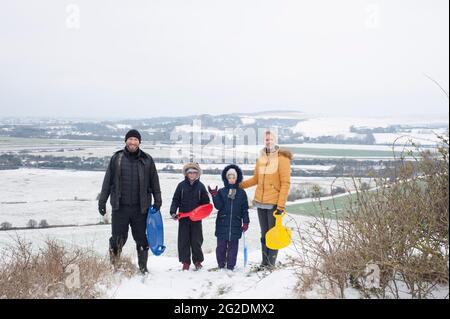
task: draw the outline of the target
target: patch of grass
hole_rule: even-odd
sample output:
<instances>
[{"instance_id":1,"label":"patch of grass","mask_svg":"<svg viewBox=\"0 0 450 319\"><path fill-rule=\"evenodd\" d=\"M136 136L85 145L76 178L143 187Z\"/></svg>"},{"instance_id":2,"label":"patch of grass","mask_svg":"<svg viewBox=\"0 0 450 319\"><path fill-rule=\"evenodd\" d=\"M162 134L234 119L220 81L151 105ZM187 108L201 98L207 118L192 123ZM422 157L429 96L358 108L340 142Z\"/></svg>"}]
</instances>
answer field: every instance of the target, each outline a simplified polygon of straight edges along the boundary
<instances>
[{"instance_id":1,"label":"patch of grass","mask_svg":"<svg viewBox=\"0 0 450 319\"><path fill-rule=\"evenodd\" d=\"M286 208L286 211L291 214L296 214L306 216L316 217L324 214L326 218L331 218L333 219L339 216L340 213L344 213L349 206L351 201L356 201L356 194L347 195L338 197L319 201L317 200L313 200L309 202L291 205Z\"/></svg>"}]
</instances>

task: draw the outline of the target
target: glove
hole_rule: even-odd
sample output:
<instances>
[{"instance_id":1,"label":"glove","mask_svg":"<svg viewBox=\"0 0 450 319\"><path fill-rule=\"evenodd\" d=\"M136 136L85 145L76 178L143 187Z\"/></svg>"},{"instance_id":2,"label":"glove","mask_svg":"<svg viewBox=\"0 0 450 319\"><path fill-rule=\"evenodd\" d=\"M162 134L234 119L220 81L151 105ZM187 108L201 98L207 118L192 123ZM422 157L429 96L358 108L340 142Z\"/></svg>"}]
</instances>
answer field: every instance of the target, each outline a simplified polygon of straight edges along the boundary
<instances>
[{"instance_id":1,"label":"glove","mask_svg":"<svg viewBox=\"0 0 450 319\"><path fill-rule=\"evenodd\" d=\"M174 213L172 213L171 216L173 220L178 220L178 214Z\"/></svg>"},{"instance_id":2,"label":"glove","mask_svg":"<svg viewBox=\"0 0 450 319\"><path fill-rule=\"evenodd\" d=\"M285 211L281 209L277 209L275 212L276 215L282 215L284 212Z\"/></svg>"},{"instance_id":3,"label":"glove","mask_svg":"<svg viewBox=\"0 0 450 319\"><path fill-rule=\"evenodd\" d=\"M213 197L217 196L218 192L218 188L216 185L215 189L211 189L208 185L208 190L209 192Z\"/></svg>"},{"instance_id":4,"label":"glove","mask_svg":"<svg viewBox=\"0 0 450 319\"><path fill-rule=\"evenodd\" d=\"M249 224L247 223L243 223L241 228L243 232L246 232L248 230Z\"/></svg>"},{"instance_id":5,"label":"glove","mask_svg":"<svg viewBox=\"0 0 450 319\"><path fill-rule=\"evenodd\" d=\"M161 207L161 205L155 204L153 206L152 204L152 208L156 211L159 211Z\"/></svg>"},{"instance_id":6,"label":"glove","mask_svg":"<svg viewBox=\"0 0 450 319\"><path fill-rule=\"evenodd\" d=\"M99 205L98 210L101 215L104 216L106 213L106 205L100 204Z\"/></svg>"}]
</instances>

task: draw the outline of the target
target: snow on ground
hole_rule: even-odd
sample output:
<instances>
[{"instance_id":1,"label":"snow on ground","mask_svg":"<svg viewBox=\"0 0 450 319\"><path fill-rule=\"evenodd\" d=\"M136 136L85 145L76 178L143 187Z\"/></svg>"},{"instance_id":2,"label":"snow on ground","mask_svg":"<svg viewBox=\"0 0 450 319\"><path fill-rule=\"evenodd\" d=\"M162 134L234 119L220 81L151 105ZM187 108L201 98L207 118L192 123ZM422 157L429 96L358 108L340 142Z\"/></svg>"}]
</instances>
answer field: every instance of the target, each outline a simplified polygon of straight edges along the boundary
<instances>
[{"instance_id":1,"label":"snow on ground","mask_svg":"<svg viewBox=\"0 0 450 319\"><path fill-rule=\"evenodd\" d=\"M101 185L105 172L62 170L30 169L20 169L16 170L0 170L0 223L8 222L17 227L23 227L31 218L39 222L44 219L51 225L69 224L76 225L98 223L101 219L97 209L98 205L97 196L101 189ZM163 216L168 216L168 211L176 185L184 178L180 173L159 173L163 203L162 210ZM293 186L300 184L316 184L321 187L329 188L333 181L335 186L351 186L350 179L327 177L292 177L291 182ZM205 175L200 178L205 185L213 184L223 186L220 175ZM255 188L251 188L246 190L249 199L253 200ZM253 169L253 164L246 167Z\"/></svg>"},{"instance_id":2,"label":"snow on ground","mask_svg":"<svg viewBox=\"0 0 450 319\"><path fill-rule=\"evenodd\" d=\"M297 285L294 269L289 267L281 268L271 273L267 272L253 272L250 267L259 265L261 259L260 250L256 250L249 253L249 264L244 268L242 250L238 255L238 264L234 271L224 270L214 270L217 266L214 253L205 255L204 268L196 272L192 268L188 271L182 271L176 257L156 256L149 257L149 275L143 283L141 276L136 276L118 283L108 290L107 297L112 298L173 298L178 299L225 298L229 299L250 298L272 299L289 298L299 298L294 289ZM289 253L288 248L280 251L278 261L285 262Z\"/></svg>"},{"instance_id":3,"label":"snow on ground","mask_svg":"<svg viewBox=\"0 0 450 319\"><path fill-rule=\"evenodd\" d=\"M403 118L373 118L337 117L318 117L299 122L293 129L294 133L300 133L306 136L314 138L322 136L336 136L341 135L347 137L355 137L360 134L351 133L350 130L351 126L369 128L381 127L385 128L391 125L397 125L410 126L435 124L448 125L448 118L443 117L417 118L419 117ZM380 135L374 134L377 144L390 144L393 142L392 137L394 136L405 135L403 134L389 134L385 135L384 133ZM411 136L412 138L423 139L427 140L430 139L432 143L436 141L436 139L431 132L414 132L411 134L405 134ZM439 128L438 132L443 132L443 130ZM422 144L427 144L423 141L422 139Z\"/></svg>"},{"instance_id":4,"label":"snow on ground","mask_svg":"<svg viewBox=\"0 0 450 319\"><path fill-rule=\"evenodd\" d=\"M97 197L100 192L105 172L62 170L28 169L19 169L17 170L0 170L0 218L0 222L9 222L16 226L24 226L31 219L39 220L46 219L50 225L63 224L73 224L77 225L89 223L97 223L101 220L97 209L98 205ZM170 206L173 194L177 185L183 178L182 174L159 173L160 183L162 191L163 206L161 211L168 216L168 210ZM222 185L220 175L204 175L200 178L205 185L213 184ZM254 189L247 191L249 196L253 197Z\"/></svg>"},{"instance_id":5,"label":"snow on ground","mask_svg":"<svg viewBox=\"0 0 450 319\"><path fill-rule=\"evenodd\" d=\"M302 112L296 111L286 111L278 112L266 111L268 112L263 112L255 114L247 115L241 115L241 119L243 118L264 119L268 120L269 119L294 119L301 120L310 118L315 115L311 114L307 114Z\"/></svg>"},{"instance_id":6,"label":"snow on ground","mask_svg":"<svg viewBox=\"0 0 450 319\"><path fill-rule=\"evenodd\" d=\"M243 246L241 241L237 269L232 273L225 271L211 272L207 270L216 267L215 251L216 239L214 235L215 225L215 211L211 217L203 221L204 244L203 249L205 256L204 269L198 272L181 272L177 254L177 239L178 223L164 216L166 252L160 257L150 256L149 261L150 276L143 285L139 276L116 283L107 293L107 298L268 298L273 298L273 292L278 297L295 297L294 289L296 282L293 278L293 270L288 268L278 270L264 278L261 273L250 273L250 265L243 269ZM0 171L0 221L10 221L15 226L24 226L30 218L38 220L45 219L51 224L82 224L91 222L95 223L100 220L96 199L104 173L100 172L88 172L32 169L20 169L8 171ZM107 256L108 242L111 232L111 224L90 226L8 231L0 231L0 248L12 244L14 239L18 236L32 243L35 249L41 247L47 239L56 239L66 246L84 247L92 249L102 256ZM245 236L249 253L249 261L251 265L260 263L260 233L256 209L250 209L250 227ZM180 174L171 174L161 173L160 178L163 191L163 217L167 212L167 208L176 185L181 179ZM137 262L134 242L130 233L127 243L124 248L124 254L133 258ZM213 183L221 185L220 176L205 175L201 178L206 184ZM302 225L307 218L299 216L292 216ZM287 250L280 252L280 261L284 262ZM254 188L248 192L250 198L253 197ZM87 201L74 201L74 196ZM296 226L292 221L286 224L292 227Z\"/></svg>"},{"instance_id":7,"label":"snow on ground","mask_svg":"<svg viewBox=\"0 0 450 319\"><path fill-rule=\"evenodd\" d=\"M298 254L293 245L279 251L278 261L282 265L272 272L256 272L251 270L261 262L260 233L256 211L250 210L251 226L246 234L246 239L248 250L248 265L244 268L243 259L243 239L240 240L240 244L236 267L234 271L222 270L217 270L217 264L215 254L215 238L211 232L212 227L204 226L204 235L205 239L204 248L205 255L204 268L199 271L182 271L175 252L166 253L162 256L149 256L149 277L143 282L141 276L136 276L117 283L107 291L107 297L112 298L178 298L182 299L199 298L259 298L263 299L298 298L296 291L297 282L294 268L289 265L289 257L294 257ZM304 228L312 219L308 217L290 215L295 221L289 218L285 219L285 226L293 228L297 224ZM298 233L293 231L293 239L298 241Z\"/></svg>"},{"instance_id":8,"label":"snow on ground","mask_svg":"<svg viewBox=\"0 0 450 319\"><path fill-rule=\"evenodd\" d=\"M297 253L293 245L280 251L278 261L283 264L273 272L253 272L252 267L259 264L261 256L260 245L260 231L256 209L250 209L250 227L246 235L246 241L249 253L249 266L243 267L243 239L240 243L237 268L233 271L208 271L217 267L215 255L216 239L214 235L215 225L215 212L208 218L203 221L203 233L204 237L203 250L205 255L204 268L198 272L191 270L183 273L177 257L177 239L178 223L164 216L165 242L167 248L162 256L150 256L148 266L150 273L145 281L138 275L128 278L121 277L112 279L112 285L105 292L105 298L260 298L266 299L281 298L299 298L296 289L297 281L294 268L289 264L289 257L296 257ZM17 226L23 226L29 218L46 219L50 224L59 222L81 224L91 221L97 222L101 219L98 214L96 198L104 172L90 172L22 169L10 171L0 171L0 221L8 220ZM90 226L8 231L0 231L0 249L13 243L14 239L18 236L32 243L35 249L41 247L47 239L55 239L66 246L85 247L95 251L102 256L107 256L108 242L111 232L111 224ZM164 204L169 205L173 190L180 180L180 174L168 174L160 173ZM294 228L298 225L304 230L313 219L309 217L289 214L284 223L287 227ZM334 297L320 287L314 287L302 296L308 298L327 298ZM334 178L294 178L292 182L316 183L323 186L330 185ZM137 264L135 245L130 232L123 254L130 257ZM219 176L202 176L204 182L221 184ZM360 298L359 292L348 288L345 292L347 298ZM448 287L437 291L437 298L445 297L448 292ZM345 184L346 179L338 179L339 186ZM293 232L294 240L298 240L298 233ZM75 195L82 201L70 200ZM164 207L163 216L168 211ZM254 188L249 195L253 197ZM16 201L25 203L12 204ZM294 203L307 201L301 200Z\"/></svg>"},{"instance_id":9,"label":"snow on ground","mask_svg":"<svg viewBox=\"0 0 450 319\"><path fill-rule=\"evenodd\" d=\"M250 125L255 123L256 121L256 119L255 118L247 117L241 117L241 121L243 125Z\"/></svg>"},{"instance_id":10,"label":"snow on ground","mask_svg":"<svg viewBox=\"0 0 450 319\"><path fill-rule=\"evenodd\" d=\"M434 144L439 141L436 136L436 134L443 135L448 131L444 129L437 129L432 132L424 133L415 132L407 133L374 133L373 135L375 139L377 144L385 144L392 145L395 143L397 147L401 147L401 145L406 143L410 140L414 141L415 143L427 145Z\"/></svg>"},{"instance_id":11,"label":"snow on ground","mask_svg":"<svg viewBox=\"0 0 450 319\"><path fill-rule=\"evenodd\" d=\"M165 243L167 248L162 256L154 256L150 254L148 263L149 275L144 284L140 275L129 278L117 278L112 281L112 285L106 292L105 298L265 298L297 298L295 287L297 283L294 271L291 267L284 265L272 273L251 271L251 267L259 264L261 259L260 242L260 232L256 210L252 209L250 213L250 226L246 234L246 242L249 254L249 264L244 268L243 261L243 238L240 243L237 266L233 272L224 270L216 271L208 271L217 267L215 255L216 239L214 235L215 223L215 217L211 216L203 221L203 233L204 237L203 250L205 255L204 268L199 271L191 270L187 272L183 272L177 257L177 222L164 218L165 230ZM12 243L17 236L31 242L34 249L41 247L47 239L56 239L66 246L85 247L94 250L102 256L106 256L111 229L111 225L99 225L95 226L11 231L0 231L0 248ZM300 216L290 215L295 221L289 218L285 220L286 227L294 227L299 224L300 228L305 227L311 218ZM137 267L135 246L130 233L123 254L132 257ZM293 245L280 251L278 261L284 264L288 261L288 256L295 256L296 252Z\"/></svg>"},{"instance_id":12,"label":"snow on ground","mask_svg":"<svg viewBox=\"0 0 450 319\"><path fill-rule=\"evenodd\" d=\"M304 143L300 144L283 144L279 146L296 148L319 149L330 149L343 150L341 149L350 150L356 150L379 151L392 151L392 145L377 145L355 144L340 144L318 143ZM405 149L411 150L415 150L415 147L408 147ZM403 145L400 144L401 147L403 150Z\"/></svg>"}]
</instances>

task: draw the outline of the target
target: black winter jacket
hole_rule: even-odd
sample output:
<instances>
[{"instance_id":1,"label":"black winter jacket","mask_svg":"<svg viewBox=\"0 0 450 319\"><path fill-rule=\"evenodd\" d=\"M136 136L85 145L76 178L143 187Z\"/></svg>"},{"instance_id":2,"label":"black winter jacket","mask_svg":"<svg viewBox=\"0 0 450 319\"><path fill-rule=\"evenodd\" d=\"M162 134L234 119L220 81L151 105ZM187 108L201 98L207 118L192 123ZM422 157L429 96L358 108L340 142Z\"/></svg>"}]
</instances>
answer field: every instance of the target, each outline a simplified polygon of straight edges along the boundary
<instances>
[{"instance_id":1,"label":"black winter jacket","mask_svg":"<svg viewBox=\"0 0 450 319\"><path fill-rule=\"evenodd\" d=\"M189 181L187 177L183 181L178 184L174 194L170 210L170 215L176 214L178 209L179 212L190 212L199 206L210 203L209 195L203 183L202 183L197 179L192 185Z\"/></svg>"},{"instance_id":2,"label":"black winter jacket","mask_svg":"<svg viewBox=\"0 0 450 319\"><path fill-rule=\"evenodd\" d=\"M139 149L138 160L139 199L142 214L146 214L149 208L152 204L152 196L154 200L153 205L160 207L162 203L159 179L155 164L151 156L143 151ZM121 165L125 150L120 150L113 155L108 166L103 182L102 189L99 198L99 207L104 207L109 197L113 211L119 209L122 191L121 190Z\"/></svg>"}]
</instances>

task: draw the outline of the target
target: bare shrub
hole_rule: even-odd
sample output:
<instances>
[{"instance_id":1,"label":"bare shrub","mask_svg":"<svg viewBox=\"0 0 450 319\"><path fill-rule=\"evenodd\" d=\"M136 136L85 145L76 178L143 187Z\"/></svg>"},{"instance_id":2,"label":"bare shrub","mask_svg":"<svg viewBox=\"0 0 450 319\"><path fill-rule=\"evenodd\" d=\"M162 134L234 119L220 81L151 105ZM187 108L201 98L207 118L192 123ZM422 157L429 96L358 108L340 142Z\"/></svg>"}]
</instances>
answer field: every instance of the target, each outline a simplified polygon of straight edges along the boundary
<instances>
[{"instance_id":1,"label":"bare shrub","mask_svg":"<svg viewBox=\"0 0 450 319\"><path fill-rule=\"evenodd\" d=\"M12 245L4 248L0 256L0 299L5 298L39 298L97 298L102 296L102 287L108 287L112 274L112 269L106 257L100 257L92 250L84 248L67 248L56 240L47 239L42 248L33 250L31 243L17 237ZM131 272L132 263L125 258L125 271Z\"/></svg>"},{"instance_id":2,"label":"bare shrub","mask_svg":"<svg viewBox=\"0 0 450 319\"><path fill-rule=\"evenodd\" d=\"M330 213L321 209L321 216L316 218L309 228L302 231L302 240L299 244L299 257L296 261L299 269L299 291L303 292L315 283L324 287L332 296L345 297L346 288L355 288L364 298L433 298L437 287L448 287L449 281L449 210L449 185L448 136L441 138L441 145L436 152L419 150L421 155L412 161L402 157L399 165L393 173L395 179L375 178L377 188L370 190L354 181L356 192L356 198L350 199L345 213L337 214L335 219L324 218ZM374 285L369 279L373 279L369 265L374 265L379 272L379 281Z\"/></svg>"}]
</instances>

